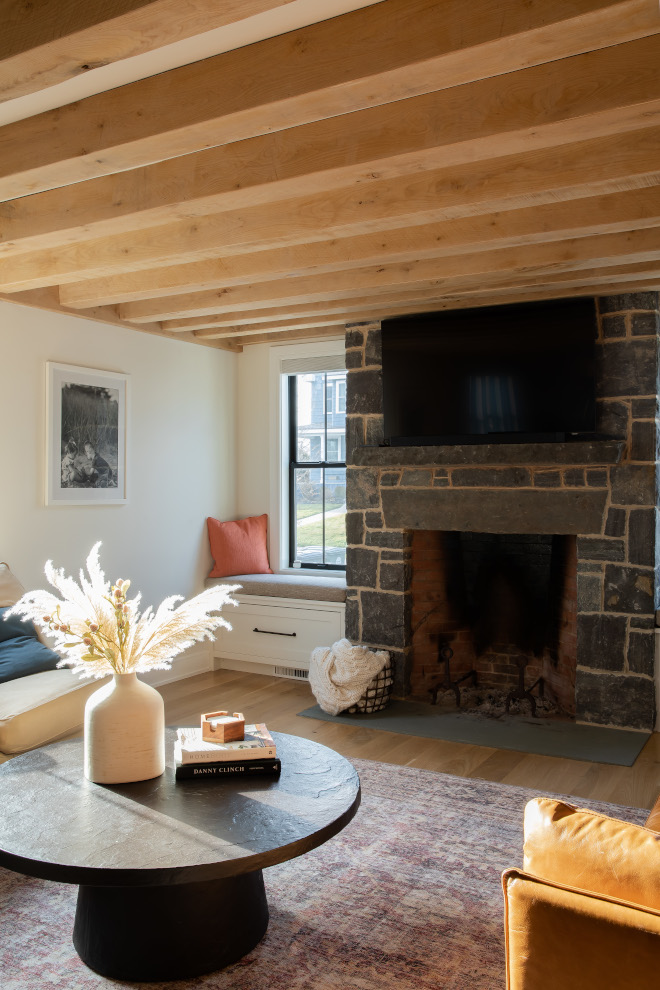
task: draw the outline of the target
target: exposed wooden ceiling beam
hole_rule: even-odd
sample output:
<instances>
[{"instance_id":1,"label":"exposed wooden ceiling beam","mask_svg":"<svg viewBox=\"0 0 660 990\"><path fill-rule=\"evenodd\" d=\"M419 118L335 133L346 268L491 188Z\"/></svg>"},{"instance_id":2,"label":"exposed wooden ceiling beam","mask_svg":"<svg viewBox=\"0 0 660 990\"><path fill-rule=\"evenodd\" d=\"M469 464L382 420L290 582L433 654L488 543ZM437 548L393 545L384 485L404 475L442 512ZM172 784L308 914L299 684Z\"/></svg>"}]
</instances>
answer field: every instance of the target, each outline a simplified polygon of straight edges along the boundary
<instances>
[{"instance_id":1,"label":"exposed wooden ceiling beam","mask_svg":"<svg viewBox=\"0 0 660 990\"><path fill-rule=\"evenodd\" d=\"M614 281L619 282L624 279L630 283L639 283L645 286L656 284L660 281L660 260L621 266L613 273L611 269L599 267L571 270L562 272L538 271L527 273L495 273L480 277L469 276L445 280L441 287L432 284L422 285L415 291L400 295L394 290L368 296L368 305L356 309L352 304L346 305L344 317L353 310L352 318L369 319L415 312L433 310L435 303L446 298L466 298L477 297L486 292L493 294L516 291L530 293L541 287L574 289L586 285L594 287L610 286ZM401 302L406 298L411 301L406 305ZM236 337L241 334L238 326ZM337 317L329 317L332 322Z\"/></svg>"},{"instance_id":2,"label":"exposed wooden ceiling beam","mask_svg":"<svg viewBox=\"0 0 660 990\"><path fill-rule=\"evenodd\" d=\"M195 337L204 340L239 340L243 343L249 343L252 337L268 339L274 334L278 334L288 331L304 333L308 336L323 336L330 333L341 335L342 331L337 329L345 325L345 317L336 317L317 321L283 322L278 325L267 325L244 327L238 326L230 329L213 331L201 330L194 332Z\"/></svg>"},{"instance_id":3,"label":"exposed wooden ceiling beam","mask_svg":"<svg viewBox=\"0 0 660 990\"><path fill-rule=\"evenodd\" d=\"M120 317L132 322L175 319L179 317L279 305L289 302L303 303L342 298L361 290L378 292L395 285L434 282L438 284L447 279L492 273L552 268L562 270L599 265L612 265L653 259L660 254L660 227L643 230L594 236L520 247L499 249L449 257L357 268L348 271L227 287L214 291L185 294L123 304L119 307Z\"/></svg>"},{"instance_id":4,"label":"exposed wooden ceiling beam","mask_svg":"<svg viewBox=\"0 0 660 990\"><path fill-rule=\"evenodd\" d=\"M164 330L158 322L141 324L139 328L127 323L121 319L113 307L98 307L88 310L83 313L71 310L60 304L55 289L47 288L15 295L0 294L1 300L79 319L85 319L134 331L138 329L148 334L217 347L239 353L243 348L232 340L205 340L190 333L175 335Z\"/></svg>"},{"instance_id":5,"label":"exposed wooden ceiling beam","mask_svg":"<svg viewBox=\"0 0 660 990\"><path fill-rule=\"evenodd\" d=\"M0 199L8 199L145 165L313 122L312 141L325 138L321 120L362 110L361 126L372 136L386 122L377 108L415 97L415 105L404 113L427 116L427 128L454 111L463 116L466 105L454 105L460 90L474 108L483 101L483 88L467 95L478 79L497 89L502 107L516 102L520 91L517 81L496 85L492 76L528 71L532 91L542 93L552 83L543 62L573 56L588 60L577 68L578 75L602 77L604 66L630 93L631 71L603 54L625 49L627 41L639 75L644 78L645 37L659 30L654 0L553 0L543 4L522 4L515 0L496 5L490 0L473 0L468 19L462 0L384 0L380 4L142 80L6 126L0 135ZM437 94L447 87L454 87L449 100ZM601 45L617 46L593 53Z\"/></svg>"},{"instance_id":6,"label":"exposed wooden ceiling beam","mask_svg":"<svg viewBox=\"0 0 660 990\"><path fill-rule=\"evenodd\" d=\"M380 308L396 306L402 311L429 302L452 296L457 293L468 294L514 286L528 288L531 292L536 285L557 283L568 284L583 283L590 278L595 285L608 286L624 278L631 282L636 281L648 283L649 279L656 282L660 262L656 259L644 266L640 263L636 265L606 266L567 268L557 271L553 267L534 269L525 273L507 271L485 274L481 276L469 275L439 280L429 280L417 283L406 289L394 286L379 290L375 288L363 290L363 306L355 306L355 295L349 290L334 292L324 306L330 312L344 302L346 311L359 309L372 314ZM303 306L299 304L299 296L281 307L282 313L288 309L303 310Z\"/></svg>"},{"instance_id":7,"label":"exposed wooden ceiling beam","mask_svg":"<svg viewBox=\"0 0 660 990\"><path fill-rule=\"evenodd\" d=\"M247 345L341 334L341 323L413 312L660 287L660 122L660 57L660 19L655 0L504 0L479 0L467 12L462 0L363 0L371 7L243 48L0 130L0 188L6 171L5 195L30 188L25 181L71 183L0 203L0 293L15 302L238 352ZM89 26L153 6L138 0L111 0L101 18L96 0L89 0ZM74 0L61 0L74 8L61 38L80 34ZM84 181L86 163L103 174ZM185 0L199 13L210 0ZM34 36L24 52L31 55L41 48Z\"/></svg>"},{"instance_id":8,"label":"exposed wooden ceiling beam","mask_svg":"<svg viewBox=\"0 0 660 990\"><path fill-rule=\"evenodd\" d=\"M416 307L404 311L409 313L441 311L447 309L499 305L519 301L562 297L612 295L622 292L635 292L660 289L660 266L655 265L643 276L637 276L631 279L623 272L621 278L600 274L594 279L589 278L590 272L581 273L575 278L552 276L534 276L533 280L500 279L499 282L489 280L442 293L435 296L431 295ZM374 319L379 311L381 320L403 313L404 308L390 306L385 300L380 308L351 314L347 321ZM253 343L253 338L246 338L246 342Z\"/></svg>"},{"instance_id":9,"label":"exposed wooden ceiling beam","mask_svg":"<svg viewBox=\"0 0 660 990\"><path fill-rule=\"evenodd\" d=\"M460 303L462 307L490 305L503 305L509 302L527 300L532 301L546 298L609 295L621 292L636 292L660 288L660 267L656 265L643 277L631 279L624 275L619 278L601 274L592 280L584 273L575 278L537 275L532 279L502 279L492 282L488 280L481 284L456 288L438 298L438 309L455 308Z\"/></svg>"},{"instance_id":10,"label":"exposed wooden ceiling beam","mask_svg":"<svg viewBox=\"0 0 660 990\"><path fill-rule=\"evenodd\" d=\"M250 345L262 343L275 343L291 341L315 340L320 338L335 337L343 340L344 334L344 325L331 325L312 329L295 329L282 331L271 334L263 334L250 337L239 336L222 342L243 347Z\"/></svg>"},{"instance_id":11,"label":"exposed wooden ceiling beam","mask_svg":"<svg viewBox=\"0 0 660 990\"><path fill-rule=\"evenodd\" d=\"M0 0L0 22L2 26L0 45L0 103L65 81L104 65L141 54L215 28L288 4L291 0L189 0L130 0L45 0L32 4L19 0Z\"/></svg>"},{"instance_id":12,"label":"exposed wooden ceiling beam","mask_svg":"<svg viewBox=\"0 0 660 990\"><path fill-rule=\"evenodd\" d=\"M472 295L481 293L485 290L500 292L510 290L533 291L540 287L578 287L585 284L596 286L609 286L614 281L640 282L645 284L656 282L660 277L660 259L617 266L614 270L610 267L600 265L555 271L554 269L538 269L528 272L510 272L489 274L477 279L471 276L448 280L444 285L444 290L450 294Z\"/></svg>"},{"instance_id":13,"label":"exposed wooden ceiling beam","mask_svg":"<svg viewBox=\"0 0 660 990\"><path fill-rule=\"evenodd\" d=\"M410 261L482 250L486 247L511 247L660 225L660 185L651 189L637 190L448 221L283 248L234 257L228 257L61 285L60 298L65 305L79 308L145 299L182 292L200 291L282 277L295 277L307 274L320 274L373 264ZM46 275L48 281L57 282L53 275Z\"/></svg>"},{"instance_id":14,"label":"exposed wooden ceiling beam","mask_svg":"<svg viewBox=\"0 0 660 990\"><path fill-rule=\"evenodd\" d=\"M533 289L523 289L513 290L505 288L498 290L487 289L481 293L466 295L457 294L440 298L426 308L418 310L421 312L480 307L549 299L583 296L590 297L640 291L641 287L660 291L660 276L651 279L643 286L636 282L616 281L610 283L606 292L603 293L601 284L581 283L575 286L565 287L546 286L542 284ZM272 344L289 340L312 339L317 331L294 330L260 336L231 338L234 344L241 342L246 346L262 343ZM363 318L352 314L345 322L350 323ZM385 319L392 315L399 315L392 312L383 312L379 319ZM331 336L337 328L331 326L328 331ZM376 319L366 315L365 319Z\"/></svg>"},{"instance_id":15,"label":"exposed wooden ceiling beam","mask_svg":"<svg viewBox=\"0 0 660 990\"><path fill-rule=\"evenodd\" d=\"M201 331L194 335L212 340L217 335L240 336L245 325L256 334L259 326L270 334L284 328L331 324L353 320L376 319L433 311L435 305L448 296L453 298L454 291L441 292L435 287L431 289L412 289L406 292L394 290L377 295L289 308L288 319L286 306L279 310L261 311L251 314L240 313L163 322L162 326L172 332ZM594 286L611 285L613 277L611 269L575 271L572 278L564 272L553 276L543 275L542 280L545 286L561 282L574 287L576 283ZM629 282L654 283L660 279L660 263L641 263L619 266L616 277L619 282L623 277ZM478 281L477 288L464 288L460 295L473 295L483 290L485 284L490 289L497 289L497 281L491 278ZM515 284L527 292L540 277L536 274L516 277ZM265 314L260 322L250 322Z\"/></svg>"},{"instance_id":16,"label":"exposed wooden ceiling beam","mask_svg":"<svg viewBox=\"0 0 660 990\"><path fill-rule=\"evenodd\" d=\"M91 241L88 254L106 253L111 263L114 258L112 236L130 234L135 264L154 255L149 227L160 226L161 241L184 239L197 258L221 244L223 253L233 253L437 220L645 186L660 179L660 126L607 137L583 140L553 150L552 156L542 149L501 156L498 152L483 161L468 162L401 177L379 179L362 175L355 185L302 195L300 188L284 179L285 192L279 180L256 187L246 186L246 167L237 162L242 188L228 188L223 168L212 161L197 169L188 158L15 200L0 207L0 257ZM221 211L207 228L198 218ZM216 150L194 158L197 167L201 157L218 154ZM120 250L128 238L122 237L116 242ZM145 230L143 242L136 234ZM259 205L248 205L257 196Z\"/></svg>"},{"instance_id":17,"label":"exposed wooden ceiling beam","mask_svg":"<svg viewBox=\"0 0 660 990\"><path fill-rule=\"evenodd\" d=\"M550 156L510 156L456 171L452 182L450 169L407 182L401 181L374 191L368 182L358 192L335 197L295 200L260 209L176 222L126 235L113 235L58 248L14 252L9 245L0 246L0 282L18 291L40 284L64 283L94 277L102 277L205 258L351 234L374 229L385 229L457 215L464 216L527 205L530 200L537 205L569 197L629 188L644 188L660 180L660 128L654 128L609 142L580 142L573 160L570 145ZM497 196L501 188L503 197L507 187L512 195L511 200ZM594 163L596 152L602 157Z\"/></svg>"},{"instance_id":18,"label":"exposed wooden ceiling beam","mask_svg":"<svg viewBox=\"0 0 660 990\"><path fill-rule=\"evenodd\" d=\"M227 328L235 326L239 333L242 326L249 324L253 326L278 323L296 326L296 321L307 322L305 318L334 323L335 317L340 316L344 319L380 316L384 313L391 315L428 311L442 296L442 291L435 287L428 289L419 287L412 290L393 289L376 295L352 296L344 299L303 305L292 305L246 313L234 313L169 321L163 321L162 326L172 332L180 332L208 328ZM261 314L269 314L260 321Z\"/></svg>"},{"instance_id":19,"label":"exposed wooden ceiling beam","mask_svg":"<svg viewBox=\"0 0 660 990\"><path fill-rule=\"evenodd\" d=\"M299 195L358 182L375 173L394 176L542 147L557 147L579 140L634 130L648 124L649 116L660 109L660 77L656 70L660 48L659 36L645 39L456 88L323 121L215 149L216 165L228 187L244 183L266 186L269 196ZM192 160L178 167L194 169L200 164ZM256 189L257 203L265 193Z\"/></svg>"},{"instance_id":20,"label":"exposed wooden ceiling beam","mask_svg":"<svg viewBox=\"0 0 660 990\"><path fill-rule=\"evenodd\" d=\"M319 329L332 326L339 326L345 323L345 316L328 316L316 318L283 320L270 323L237 325L221 329L200 329L193 331L196 338L201 339L223 339L264 335L290 330L298 329L302 330Z\"/></svg>"},{"instance_id":21,"label":"exposed wooden ceiling beam","mask_svg":"<svg viewBox=\"0 0 660 990\"><path fill-rule=\"evenodd\" d=\"M553 298L570 298L578 296L595 297L630 292L637 292L649 289L656 291L660 288L660 274L651 275L644 281L612 280L607 282L607 288L603 291L603 284L580 280L572 284L566 283L560 285L544 283L541 279L536 285L516 288L504 286L497 288L486 286L483 291L445 296L439 301L438 310L499 305L525 301L540 301Z\"/></svg>"},{"instance_id":22,"label":"exposed wooden ceiling beam","mask_svg":"<svg viewBox=\"0 0 660 990\"><path fill-rule=\"evenodd\" d=\"M223 328L253 324L294 321L298 319L315 318L321 319L325 316L345 315L354 311L373 309L377 305L372 296L364 297L358 296L343 300L262 309L251 312L234 312L187 318L161 322L162 327L171 332L181 332L207 328ZM409 305L414 305L411 292L398 292L388 293L388 305L393 305L392 301L395 297L402 301L409 300Z\"/></svg>"}]
</instances>

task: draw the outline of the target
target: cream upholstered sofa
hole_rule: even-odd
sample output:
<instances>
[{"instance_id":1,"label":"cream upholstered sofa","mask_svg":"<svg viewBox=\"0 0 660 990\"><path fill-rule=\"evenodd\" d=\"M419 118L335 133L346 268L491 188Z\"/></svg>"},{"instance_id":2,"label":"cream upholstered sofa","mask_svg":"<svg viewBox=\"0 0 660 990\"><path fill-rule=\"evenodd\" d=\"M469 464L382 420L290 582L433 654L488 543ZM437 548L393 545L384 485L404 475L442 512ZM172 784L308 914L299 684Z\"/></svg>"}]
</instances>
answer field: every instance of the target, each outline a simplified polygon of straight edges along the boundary
<instances>
[{"instance_id":1,"label":"cream upholstered sofa","mask_svg":"<svg viewBox=\"0 0 660 990\"><path fill-rule=\"evenodd\" d=\"M82 680L68 669L56 669L21 677L0 684L0 763L8 757L45 744L72 733L81 728L83 723L85 702L89 696L99 685L98 680ZM0 563L0 608L14 604L25 590L14 576L6 563Z\"/></svg>"}]
</instances>

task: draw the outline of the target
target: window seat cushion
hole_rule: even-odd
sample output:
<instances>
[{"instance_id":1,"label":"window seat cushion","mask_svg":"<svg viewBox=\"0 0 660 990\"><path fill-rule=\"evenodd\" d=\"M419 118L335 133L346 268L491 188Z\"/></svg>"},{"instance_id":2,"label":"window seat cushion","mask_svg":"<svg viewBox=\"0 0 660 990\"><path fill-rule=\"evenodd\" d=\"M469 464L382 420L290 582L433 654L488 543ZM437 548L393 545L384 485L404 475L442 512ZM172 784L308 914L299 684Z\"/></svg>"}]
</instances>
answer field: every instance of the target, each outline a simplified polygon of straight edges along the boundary
<instances>
[{"instance_id":1,"label":"window seat cushion","mask_svg":"<svg viewBox=\"0 0 660 990\"><path fill-rule=\"evenodd\" d=\"M264 574L240 574L222 578L209 578L206 582L207 587L222 584L240 584L241 588L236 594L278 597L303 600L345 602L346 596L346 581L344 576L334 577L300 575Z\"/></svg>"}]
</instances>

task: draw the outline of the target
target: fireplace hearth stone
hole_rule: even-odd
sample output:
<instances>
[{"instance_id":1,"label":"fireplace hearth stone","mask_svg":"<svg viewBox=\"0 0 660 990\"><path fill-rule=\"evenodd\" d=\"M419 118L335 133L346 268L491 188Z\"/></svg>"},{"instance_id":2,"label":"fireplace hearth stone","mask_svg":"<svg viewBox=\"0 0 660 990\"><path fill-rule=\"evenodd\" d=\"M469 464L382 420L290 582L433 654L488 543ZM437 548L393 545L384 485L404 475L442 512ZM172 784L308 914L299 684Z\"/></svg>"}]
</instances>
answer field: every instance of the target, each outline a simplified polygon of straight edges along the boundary
<instances>
[{"instance_id":1,"label":"fireplace hearth stone","mask_svg":"<svg viewBox=\"0 0 660 990\"><path fill-rule=\"evenodd\" d=\"M363 728L427 738L554 757L622 766L632 766L650 736L650 732L635 731L583 724L555 719L534 719L516 716L496 718L482 718L462 712L449 711L439 712L435 706L418 702L394 701L385 710L369 715L329 715L316 705L298 713L299 716Z\"/></svg>"}]
</instances>

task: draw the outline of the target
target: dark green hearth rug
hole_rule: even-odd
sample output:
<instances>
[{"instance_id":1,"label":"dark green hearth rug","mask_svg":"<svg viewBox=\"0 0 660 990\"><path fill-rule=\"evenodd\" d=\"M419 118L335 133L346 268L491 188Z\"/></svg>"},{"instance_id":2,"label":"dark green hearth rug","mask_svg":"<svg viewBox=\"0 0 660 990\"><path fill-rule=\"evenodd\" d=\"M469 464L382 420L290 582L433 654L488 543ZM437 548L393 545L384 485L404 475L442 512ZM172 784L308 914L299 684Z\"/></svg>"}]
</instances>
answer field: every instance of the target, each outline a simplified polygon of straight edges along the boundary
<instances>
[{"instance_id":1,"label":"dark green hearth rug","mask_svg":"<svg viewBox=\"0 0 660 990\"><path fill-rule=\"evenodd\" d=\"M632 766L651 733L606 728L553 719L538 719L514 717L487 718L445 710L420 702L394 701L384 710L371 714L342 714L334 717L326 713L317 705L297 714L305 717L401 734L541 755L624 766Z\"/></svg>"}]
</instances>

